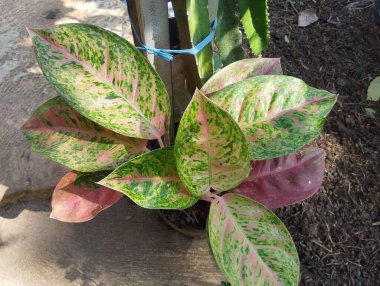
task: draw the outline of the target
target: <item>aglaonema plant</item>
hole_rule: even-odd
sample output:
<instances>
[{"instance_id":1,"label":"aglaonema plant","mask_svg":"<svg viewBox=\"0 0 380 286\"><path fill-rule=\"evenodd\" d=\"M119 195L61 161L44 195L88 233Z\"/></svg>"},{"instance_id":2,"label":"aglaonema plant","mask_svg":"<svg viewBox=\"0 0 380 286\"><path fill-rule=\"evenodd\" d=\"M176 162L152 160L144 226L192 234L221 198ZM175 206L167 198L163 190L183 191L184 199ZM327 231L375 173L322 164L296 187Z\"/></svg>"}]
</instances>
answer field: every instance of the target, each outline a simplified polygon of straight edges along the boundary
<instances>
[{"instance_id":1,"label":"aglaonema plant","mask_svg":"<svg viewBox=\"0 0 380 286\"><path fill-rule=\"evenodd\" d=\"M328 92L310 87L301 80L282 74L279 59L247 59L236 62L220 70L201 89L196 91L181 119L174 146L165 146L162 137L166 134L170 116L169 99L163 83L153 68L134 46L119 36L95 26L80 24L65 24L49 29L30 29L37 59L46 78L59 95L40 106L22 128L23 132L34 150L72 169L57 185L53 193L51 218L67 222L82 222L92 219L96 214L112 205L125 195L141 207L155 209L186 209L201 199L211 203L207 229L211 248L218 265L231 285L297 285L299 278L299 260L292 238L279 218L270 210L301 201L315 193L322 184L325 151L314 147L306 147L321 131L325 118L335 103L336 97ZM160 148L153 150L147 148L147 140L158 140Z\"/></svg>"}]
</instances>

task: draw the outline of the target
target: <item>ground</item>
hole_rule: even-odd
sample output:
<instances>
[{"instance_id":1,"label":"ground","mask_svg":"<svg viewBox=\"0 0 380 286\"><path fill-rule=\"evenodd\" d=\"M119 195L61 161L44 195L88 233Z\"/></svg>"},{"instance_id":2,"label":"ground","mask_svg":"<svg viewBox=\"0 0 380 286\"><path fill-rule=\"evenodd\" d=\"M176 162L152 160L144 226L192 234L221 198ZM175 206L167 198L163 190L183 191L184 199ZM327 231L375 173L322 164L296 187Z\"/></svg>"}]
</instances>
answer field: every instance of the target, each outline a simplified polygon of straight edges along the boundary
<instances>
[{"instance_id":1,"label":"ground","mask_svg":"<svg viewBox=\"0 0 380 286\"><path fill-rule=\"evenodd\" d=\"M278 214L290 231L295 241L301 259L302 285L338 285L366 285L377 285L380 273L380 227L378 223L380 219L379 158L380 131L378 118L380 114L379 104L366 101L366 91L371 80L380 74L380 28L374 25L371 18L370 1L360 1L365 4L349 7L349 1L341 1L329 0L303 3L296 1L292 7L287 1L270 1L271 29L272 42L265 56L281 56L285 74L302 78L309 84L338 94L338 102L326 122L324 133L317 142L318 146L324 148L327 154L325 180L318 194L304 203L278 210ZM321 21L305 28L297 28L297 12L306 8L316 8ZM377 119L370 118L366 113L365 108L371 108L376 110ZM286 34L290 40L288 44L284 39Z\"/></svg>"}]
</instances>

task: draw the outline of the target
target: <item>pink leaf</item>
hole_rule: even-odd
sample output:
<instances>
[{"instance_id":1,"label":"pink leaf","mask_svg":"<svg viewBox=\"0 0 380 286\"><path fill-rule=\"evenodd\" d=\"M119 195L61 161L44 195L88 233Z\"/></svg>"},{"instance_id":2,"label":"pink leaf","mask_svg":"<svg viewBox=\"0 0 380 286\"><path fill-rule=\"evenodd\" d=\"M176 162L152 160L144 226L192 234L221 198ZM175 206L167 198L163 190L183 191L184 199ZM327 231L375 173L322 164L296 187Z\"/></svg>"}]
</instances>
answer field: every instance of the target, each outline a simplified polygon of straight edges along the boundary
<instances>
[{"instance_id":1,"label":"pink leaf","mask_svg":"<svg viewBox=\"0 0 380 286\"><path fill-rule=\"evenodd\" d=\"M244 80L251 77L263 75L275 74L282 74L282 70L280 60L279 58L253 58L249 59L245 59L237 61L225 67L212 76L204 85L201 90L206 95L216 92L228 86Z\"/></svg>"},{"instance_id":2,"label":"pink leaf","mask_svg":"<svg viewBox=\"0 0 380 286\"><path fill-rule=\"evenodd\" d=\"M54 191L52 199L52 211L50 217L65 222L84 222L92 219L100 212L111 206L119 200L124 195L121 193L97 184L95 182L105 177L104 172L100 173L80 173L73 171L64 176L57 185Z\"/></svg>"},{"instance_id":3,"label":"pink leaf","mask_svg":"<svg viewBox=\"0 0 380 286\"><path fill-rule=\"evenodd\" d=\"M271 209L274 209L302 201L312 196L320 187L322 183L325 166L325 153L323 149L317 148L305 148L297 152L286 156L273 159L251 162L252 169L247 179L231 192L241 194L258 202Z\"/></svg>"}]
</instances>

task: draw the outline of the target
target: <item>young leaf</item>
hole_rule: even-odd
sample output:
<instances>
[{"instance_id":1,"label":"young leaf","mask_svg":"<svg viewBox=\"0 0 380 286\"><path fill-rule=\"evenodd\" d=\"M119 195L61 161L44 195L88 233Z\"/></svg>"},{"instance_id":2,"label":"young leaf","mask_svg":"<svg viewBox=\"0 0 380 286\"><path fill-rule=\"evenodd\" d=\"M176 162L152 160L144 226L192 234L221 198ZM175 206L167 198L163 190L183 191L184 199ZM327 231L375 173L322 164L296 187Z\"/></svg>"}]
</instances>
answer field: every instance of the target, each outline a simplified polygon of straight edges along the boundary
<instances>
[{"instance_id":1,"label":"young leaf","mask_svg":"<svg viewBox=\"0 0 380 286\"><path fill-rule=\"evenodd\" d=\"M259 161L251 161L252 169L247 179L231 192L240 194L252 199L262 204L271 209L274 209L302 201L312 196L320 187L322 183L325 166L325 153L323 149L317 148L303 148L299 152L290 154L284 157Z\"/></svg>"},{"instance_id":2,"label":"young leaf","mask_svg":"<svg viewBox=\"0 0 380 286\"><path fill-rule=\"evenodd\" d=\"M269 26L268 11L267 0L238 0L239 7L241 20L243 27L248 39L249 44L253 53L257 56L268 46L269 40Z\"/></svg>"},{"instance_id":3,"label":"young leaf","mask_svg":"<svg viewBox=\"0 0 380 286\"><path fill-rule=\"evenodd\" d=\"M211 248L218 265L232 286L249 285L261 286L270 285L294 286L298 285L299 275L299 261L296 249L291 237L283 223L272 212L256 202L242 196L235 194L227 194L212 203L208 220L208 231Z\"/></svg>"},{"instance_id":4,"label":"young leaf","mask_svg":"<svg viewBox=\"0 0 380 286\"><path fill-rule=\"evenodd\" d=\"M189 28L191 40L194 46L203 40L210 32L210 26L208 10L208 0L186 0L187 4L187 8ZM213 72L212 53L212 49L211 44L207 44L201 51L195 55L196 61L198 66L198 70L202 83L206 82L208 78L212 77Z\"/></svg>"},{"instance_id":5,"label":"young leaf","mask_svg":"<svg viewBox=\"0 0 380 286\"><path fill-rule=\"evenodd\" d=\"M213 94L210 99L228 112L238 123L246 135L250 145L250 158L254 160L273 158L289 154L302 147L317 137L321 132L325 118L331 110L336 101L336 96L326 91L313 88L305 84L302 80L287 76L275 75L252 77L229 86Z\"/></svg>"},{"instance_id":6,"label":"young leaf","mask_svg":"<svg viewBox=\"0 0 380 286\"><path fill-rule=\"evenodd\" d=\"M137 49L128 42L117 35L103 29L88 24L63 24L53 28L40 30L34 29L29 30L35 47L36 57L43 72L48 81L56 90L75 109L84 116L101 125L113 131L128 136L147 139L155 139L163 135L169 122L170 107L168 94L162 81L153 68Z\"/></svg>"},{"instance_id":7,"label":"young leaf","mask_svg":"<svg viewBox=\"0 0 380 286\"><path fill-rule=\"evenodd\" d=\"M175 143L175 157L180 177L182 181L190 193L196 196L201 196L212 188L219 192L230 190L239 184L247 175L250 170L248 152L248 144L243 133L237 124L226 111L223 110L213 103L197 89L192 99L184 113L180 123Z\"/></svg>"},{"instance_id":8,"label":"young leaf","mask_svg":"<svg viewBox=\"0 0 380 286\"><path fill-rule=\"evenodd\" d=\"M147 150L146 146L147 140L126 137L115 133L89 120L81 115L68 105L62 97L58 96L46 102L37 109L29 120L23 125L22 130L33 150L39 153L47 156L53 160L75 170L83 172L93 172L101 170L108 170L116 168L117 166L131 158Z\"/></svg>"},{"instance_id":9,"label":"young leaf","mask_svg":"<svg viewBox=\"0 0 380 286\"><path fill-rule=\"evenodd\" d=\"M189 207L196 203L198 198L193 196L188 193L179 178L175 164L173 147L166 147L144 154L133 159L124 164L114 171L108 176L98 183L121 192L128 196L137 204L143 207L153 209L184 209Z\"/></svg>"},{"instance_id":10,"label":"young leaf","mask_svg":"<svg viewBox=\"0 0 380 286\"><path fill-rule=\"evenodd\" d=\"M206 94L210 94L218 91L229 85L239 82L250 77L262 75L276 74L281 75L282 71L280 60L279 58L252 58L250 59L244 59L233 63L225 67L211 77L203 86L201 90Z\"/></svg>"},{"instance_id":11,"label":"young leaf","mask_svg":"<svg viewBox=\"0 0 380 286\"><path fill-rule=\"evenodd\" d=\"M103 172L93 173L80 173L73 171L64 176L57 185L53 193L52 200L52 211L50 217L57 220L65 222L84 222L92 219L100 212L115 204L123 195L123 194L102 186L98 186L95 182L107 175Z\"/></svg>"},{"instance_id":12,"label":"young leaf","mask_svg":"<svg viewBox=\"0 0 380 286\"><path fill-rule=\"evenodd\" d=\"M224 66L228 65L244 58L244 53L242 47L242 35L239 29L239 18L237 17L236 4L235 0L219 0L218 9L218 25L215 34L215 42L219 50L221 59Z\"/></svg>"}]
</instances>

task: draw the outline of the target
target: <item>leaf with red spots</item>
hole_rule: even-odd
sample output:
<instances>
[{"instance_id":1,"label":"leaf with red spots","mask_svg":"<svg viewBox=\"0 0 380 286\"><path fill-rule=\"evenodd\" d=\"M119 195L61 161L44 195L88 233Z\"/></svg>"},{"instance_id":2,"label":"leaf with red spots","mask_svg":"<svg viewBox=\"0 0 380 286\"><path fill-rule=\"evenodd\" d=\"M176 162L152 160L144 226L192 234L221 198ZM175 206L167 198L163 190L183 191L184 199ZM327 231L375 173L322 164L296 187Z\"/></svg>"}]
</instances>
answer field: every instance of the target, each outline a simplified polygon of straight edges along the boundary
<instances>
[{"instance_id":1,"label":"leaf with red spots","mask_svg":"<svg viewBox=\"0 0 380 286\"><path fill-rule=\"evenodd\" d=\"M245 59L237 61L225 67L212 76L203 86L201 90L206 94L210 94L218 91L230 85L241 81L248 78L256 76L273 74L277 74L281 75L282 73L281 63L279 58L253 58L249 59Z\"/></svg>"},{"instance_id":2,"label":"leaf with red spots","mask_svg":"<svg viewBox=\"0 0 380 286\"><path fill-rule=\"evenodd\" d=\"M105 172L89 173L70 172L63 177L57 185L53 193L52 200L52 211L50 217L65 222L84 222L92 219L100 212L111 206L119 200L124 195L121 193L97 184L95 183L106 176Z\"/></svg>"},{"instance_id":3,"label":"leaf with red spots","mask_svg":"<svg viewBox=\"0 0 380 286\"><path fill-rule=\"evenodd\" d=\"M262 204L271 209L273 209L299 202L308 198L318 191L322 183L325 166L325 153L323 149L317 148L304 148L297 152L278 158L251 162L252 169L247 179L231 192L240 194L252 199Z\"/></svg>"},{"instance_id":4,"label":"leaf with red spots","mask_svg":"<svg viewBox=\"0 0 380 286\"><path fill-rule=\"evenodd\" d=\"M97 183L121 192L126 195L141 207L153 209L184 209L189 207L196 203L198 198L189 194L180 180L175 163L173 147L165 147L146 153L131 160L122 165L101 181Z\"/></svg>"},{"instance_id":5,"label":"leaf with red spots","mask_svg":"<svg viewBox=\"0 0 380 286\"><path fill-rule=\"evenodd\" d=\"M237 194L227 194L223 196L215 199L211 205L207 226L208 230L210 245L215 258L218 265L230 283L234 286L246 285L263 286L269 285L284 286L294 286L298 285L299 275L300 270L299 261L295 246L289 233L279 218L272 212L260 204L250 199Z\"/></svg>"},{"instance_id":6,"label":"leaf with red spots","mask_svg":"<svg viewBox=\"0 0 380 286\"><path fill-rule=\"evenodd\" d=\"M280 157L291 153L307 144L318 136L322 130L325 119L336 102L336 96L326 91L310 87L301 80L293 77L280 75L266 75L262 76L252 77L229 86L213 94L210 99L229 113L238 123L250 143L250 159L257 160Z\"/></svg>"},{"instance_id":7,"label":"leaf with red spots","mask_svg":"<svg viewBox=\"0 0 380 286\"><path fill-rule=\"evenodd\" d=\"M195 196L200 196L208 192L211 188L219 192L230 190L240 184L246 177L250 169L248 149L248 143L243 133L237 124L228 113L212 102L201 91L197 90L185 111L180 123L174 147L176 163L181 180L189 192Z\"/></svg>"},{"instance_id":8,"label":"leaf with red spots","mask_svg":"<svg viewBox=\"0 0 380 286\"><path fill-rule=\"evenodd\" d=\"M59 96L44 103L35 111L30 119L23 125L22 130L34 151L47 156L53 160L75 170L83 172L93 172L103 170L111 170L115 168L119 165L141 153L147 151L146 145L147 141L142 139L126 137L115 133L89 120L77 112L67 104L63 98Z\"/></svg>"},{"instance_id":9,"label":"leaf with red spots","mask_svg":"<svg viewBox=\"0 0 380 286\"><path fill-rule=\"evenodd\" d=\"M62 24L49 29L29 29L38 62L46 78L55 90L75 109L84 116L108 129L126 136L148 139L154 139L159 138L165 134L169 121L170 109L169 98L163 82L155 70L139 51L134 46L124 39L113 33L98 27L86 24Z\"/></svg>"}]
</instances>

